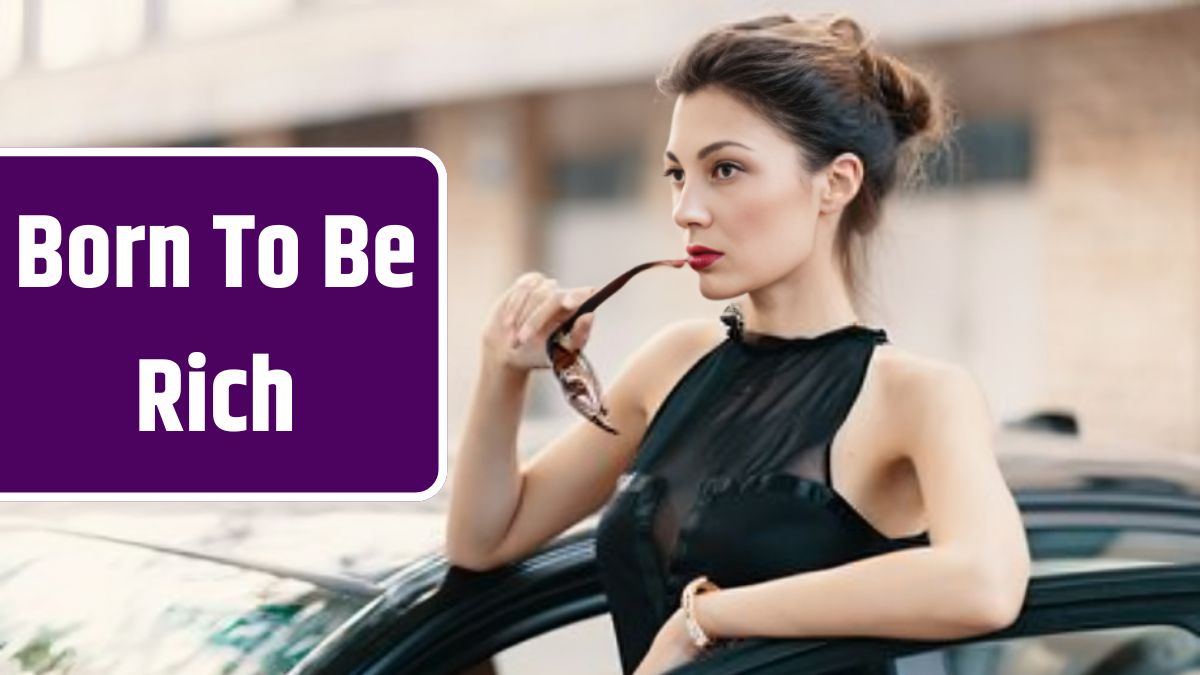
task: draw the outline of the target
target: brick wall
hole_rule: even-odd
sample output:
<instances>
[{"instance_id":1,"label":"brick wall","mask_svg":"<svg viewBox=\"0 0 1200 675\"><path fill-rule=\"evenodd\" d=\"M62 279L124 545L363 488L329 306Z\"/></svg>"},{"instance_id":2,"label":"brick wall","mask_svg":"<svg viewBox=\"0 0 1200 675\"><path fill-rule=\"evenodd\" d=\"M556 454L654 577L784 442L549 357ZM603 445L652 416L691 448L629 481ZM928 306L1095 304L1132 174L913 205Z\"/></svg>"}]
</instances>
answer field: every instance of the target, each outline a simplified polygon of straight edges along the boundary
<instances>
[{"instance_id":1,"label":"brick wall","mask_svg":"<svg viewBox=\"0 0 1200 675\"><path fill-rule=\"evenodd\" d=\"M1200 451L1200 41L1200 8L1193 8L1075 26L1039 34L1037 57L1041 77L1034 102L1038 133L1036 192L1047 218L1044 234L1044 402L1070 404L1080 411L1085 434L1094 439Z\"/></svg>"}]
</instances>

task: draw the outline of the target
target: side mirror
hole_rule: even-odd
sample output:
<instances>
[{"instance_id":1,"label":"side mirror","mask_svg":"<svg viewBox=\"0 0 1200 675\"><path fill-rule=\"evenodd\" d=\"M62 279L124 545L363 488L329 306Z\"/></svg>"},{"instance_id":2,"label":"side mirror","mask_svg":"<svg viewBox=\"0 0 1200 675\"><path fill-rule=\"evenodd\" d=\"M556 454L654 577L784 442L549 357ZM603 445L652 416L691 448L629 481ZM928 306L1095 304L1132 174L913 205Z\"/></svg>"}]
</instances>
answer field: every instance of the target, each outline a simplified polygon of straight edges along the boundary
<instances>
[{"instance_id":1,"label":"side mirror","mask_svg":"<svg viewBox=\"0 0 1200 675\"><path fill-rule=\"evenodd\" d=\"M1076 437L1080 435L1079 426L1076 415L1072 412L1064 410L1044 410L1031 413L1023 417L1004 422L1006 428L1039 431Z\"/></svg>"}]
</instances>

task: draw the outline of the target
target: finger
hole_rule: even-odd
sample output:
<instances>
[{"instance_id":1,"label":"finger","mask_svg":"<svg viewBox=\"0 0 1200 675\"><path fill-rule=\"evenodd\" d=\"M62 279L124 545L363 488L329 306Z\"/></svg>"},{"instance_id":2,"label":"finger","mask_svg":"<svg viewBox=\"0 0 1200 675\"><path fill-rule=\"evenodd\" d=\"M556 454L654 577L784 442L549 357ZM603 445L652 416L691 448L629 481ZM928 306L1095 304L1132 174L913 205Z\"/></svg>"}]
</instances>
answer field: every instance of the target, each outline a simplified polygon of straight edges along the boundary
<instances>
[{"instance_id":1,"label":"finger","mask_svg":"<svg viewBox=\"0 0 1200 675\"><path fill-rule=\"evenodd\" d=\"M556 316L549 317L546 321L553 321L556 327L569 318L587 298L586 289L574 289L562 303L562 307ZM581 328L581 323L584 323L585 316L576 317L574 324L566 335L564 341L567 347L577 350L581 348L578 338Z\"/></svg>"},{"instance_id":2,"label":"finger","mask_svg":"<svg viewBox=\"0 0 1200 675\"><path fill-rule=\"evenodd\" d=\"M552 289L557 283L550 279L543 279L538 281L523 294L516 304L511 329L511 333L514 343L522 325L524 324L533 308L541 301L548 289Z\"/></svg>"},{"instance_id":3,"label":"finger","mask_svg":"<svg viewBox=\"0 0 1200 675\"><path fill-rule=\"evenodd\" d=\"M576 351L581 351L586 345L590 337L594 316L593 312L583 315L578 318L571 332L569 340L572 349Z\"/></svg>"},{"instance_id":4,"label":"finger","mask_svg":"<svg viewBox=\"0 0 1200 675\"><path fill-rule=\"evenodd\" d=\"M598 290L597 287L591 286L586 287L581 287L575 290L579 295L581 304L591 297Z\"/></svg>"},{"instance_id":5,"label":"finger","mask_svg":"<svg viewBox=\"0 0 1200 675\"><path fill-rule=\"evenodd\" d=\"M518 334L518 342L523 343L545 330L547 323L569 312L576 301L574 294L564 289L552 288L530 312Z\"/></svg>"},{"instance_id":6,"label":"finger","mask_svg":"<svg viewBox=\"0 0 1200 675\"><path fill-rule=\"evenodd\" d=\"M501 315L502 323L506 329L510 328L513 320L513 309L516 299L520 292L520 288L515 286L510 288L504 297L502 302Z\"/></svg>"},{"instance_id":7,"label":"finger","mask_svg":"<svg viewBox=\"0 0 1200 675\"><path fill-rule=\"evenodd\" d=\"M521 274L514 282L518 284L522 284L535 283L545 276L542 273L536 270L530 270Z\"/></svg>"},{"instance_id":8,"label":"finger","mask_svg":"<svg viewBox=\"0 0 1200 675\"><path fill-rule=\"evenodd\" d=\"M516 337L517 343L522 343L541 331L545 330L547 322L562 322L583 303L594 291L594 287L585 287L570 289L560 289L555 286L551 295L543 299L534 307L529 310L530 314L522 321L522 329Z\"/></svg>"},{"instance_id":9,"label":"finger","mask_svg":"<svg viewBox=\"0 0 1200 675\"><path fill-rule=\"evenodd\" d=\"M511 332L514 317L514 307L517 298L520 292L518 288L512 287L503 299L502 303L501 314L500 314L503 327Z\"/></svg>"},{"instance_id":10,"label":"finger","mask_svg":"<svg viewBox=\"0 0 1200 675\"><path fill-rule=\"evenodd\" d=\"M516 280L511 288L506 301L504 310L505 326L511 331L516 324L516 319L521 304L526 298L528 293L537 286L541 279L540 273L532 271L523 274Z\"/></svg>"},{"instance_id":11,"label":"finger","mask_svg":"<svg viewBox=\"0 0 1200 675\"><path fill-rule=\"evenodd\" d=\"M588 339L593 323L594 315L591 311L578 317L567 340L575 351L582 350ZM596 287L583 287L575 290L574 300L570 305L570 310L574 312L596 292Z\"/></svg>"},{"instance_id":12,"label":"finger","mask_svg":"<svg viewBox=\"0 0 1200 675\"><path fill-rule=\"evenodd\" d=\"M519 345L524 343L532 333L535 327L532 322L538 309L551 300L557 302L556 294L557 290L556 284L544 283L531 293L523 304L516 323L515 344Z\"/></svg>"}]
</instances>

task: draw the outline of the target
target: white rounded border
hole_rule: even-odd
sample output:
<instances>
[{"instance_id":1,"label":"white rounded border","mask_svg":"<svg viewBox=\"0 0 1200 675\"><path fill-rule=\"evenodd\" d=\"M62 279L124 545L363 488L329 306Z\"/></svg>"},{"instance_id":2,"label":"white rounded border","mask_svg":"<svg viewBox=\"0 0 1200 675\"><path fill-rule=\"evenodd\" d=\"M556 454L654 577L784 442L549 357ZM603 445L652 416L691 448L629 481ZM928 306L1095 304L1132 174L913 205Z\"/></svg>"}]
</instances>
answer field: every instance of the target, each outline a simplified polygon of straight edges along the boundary
<instances>
[{"instance_id":1,"label":"white rounded border","mask_svg":"<svg viewBox=\"0 0 1200 675\"><path fill-rule=\"evenodd\" d=\"M364 492L342 493L318 492L70 492L0 493L0 502L57 501L136 501L330 501L353 502L382 501L424 501L435 495L446 482L448 441L447 402L447 261L448 257L446 169L442 160L429 149L414 147L245 148L241 147L90 147L83 148L9 147L0 149L0 157L127 156L383 156L424 158L436 169L438 180L438 473L432 485L422 492Z\"/></svg>"}]
</instances>

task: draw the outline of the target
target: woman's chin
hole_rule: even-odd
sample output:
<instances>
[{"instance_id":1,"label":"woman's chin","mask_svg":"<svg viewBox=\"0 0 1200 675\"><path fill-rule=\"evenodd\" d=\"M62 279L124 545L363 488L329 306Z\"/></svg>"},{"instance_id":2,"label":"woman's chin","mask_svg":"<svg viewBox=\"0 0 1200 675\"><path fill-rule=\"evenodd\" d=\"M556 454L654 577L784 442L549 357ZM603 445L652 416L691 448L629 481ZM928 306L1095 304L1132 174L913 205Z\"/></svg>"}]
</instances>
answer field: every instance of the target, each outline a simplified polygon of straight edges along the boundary
<instances>
[{"instance_id":1,"label":"woman's chin","mask_svg":"<svg viewBox=\"0 0 1200 675\"><path fill-rule=\"evenodd\" d=\"M717 301L729 299L741 295L741 290L737 288L735 284L724 283L720 280L716 279L711 275L707 275L702 273L699 279L699 289L701 294L705 299Z\"/></svg>"}]
</instances>

